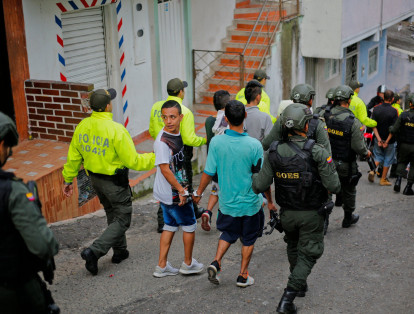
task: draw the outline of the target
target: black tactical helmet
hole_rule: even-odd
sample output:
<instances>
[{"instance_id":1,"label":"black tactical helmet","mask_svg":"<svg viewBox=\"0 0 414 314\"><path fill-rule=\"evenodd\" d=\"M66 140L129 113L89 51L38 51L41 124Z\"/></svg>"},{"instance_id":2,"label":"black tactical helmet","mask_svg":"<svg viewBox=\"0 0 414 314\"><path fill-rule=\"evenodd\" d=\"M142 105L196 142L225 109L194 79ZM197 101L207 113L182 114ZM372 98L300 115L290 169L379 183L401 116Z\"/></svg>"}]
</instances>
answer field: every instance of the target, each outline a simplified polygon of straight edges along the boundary
<instances>
[{"instance_id":1,"label":"black tactical helmet","mask_svg":"<svg viewBox=\"0 0 414 314\"><path fill-rule=\"evenodd\" d=\"M377 89L377 93L385 93L385 92L387 89L386 85L382 84L384 85L379 85Z\"/></svg>"},{"instance_id":2,"label":"black tactical helmet","mask_svg":"<svg viewBox=\"0 0 414 314\"><path fill-rule=\"evenodd\" d=\"M5 140L6 145L10 147L16 146L18 143L19 136L18 135L16 127L14 123L11 118L1 112L0 113L0 141Z\"/></svg>"},{"instance_id":3,"label":"black tactical helmet","mask_svg":"<svg viewBox=\"0 0 414 314\"><path fill-rule=\"evenodd\" d=\"M334 92L334 99L337 100L346 100L350 99L353 94L354 96L354 90L353 92L352 88L347 85L341 85L337 87Z\"/></svg>"},{"instance_id":4,"label":"black tactical helmet","mask_svg":"<svg viewBox=\"0 0 414 314\"><path fill-rule=\"evenodd\" d=\"M329 89L326 94L326 98L329 100L333 100L334 99L334 95L335 87L333 87Z\"/></svg>"},{"instance_id":5,"label":"black tactical helmet","mask_svg":"<svg viewBox=\"0 0 414 314\"><path fill-rule=\"evenodd\" d=\"M285 108L282 114L282 125L289 129L303 130L305 128L306 122L312 118L313 116L311 111L306 105L298 103L294 103Z\"/></svg>"},{"instance_id":6,"label":"black tactical helmet","mask_svg":"<svg viewBox=\"0 0 414 314\"><path fill-rule=\"evenodd\" d=\"M307 104L315 94L315 90L314 89L311 85L307 84L298 84L293 88L291 92L290 99L295 103L302 103Z\"/></svg>"}]
</instances>

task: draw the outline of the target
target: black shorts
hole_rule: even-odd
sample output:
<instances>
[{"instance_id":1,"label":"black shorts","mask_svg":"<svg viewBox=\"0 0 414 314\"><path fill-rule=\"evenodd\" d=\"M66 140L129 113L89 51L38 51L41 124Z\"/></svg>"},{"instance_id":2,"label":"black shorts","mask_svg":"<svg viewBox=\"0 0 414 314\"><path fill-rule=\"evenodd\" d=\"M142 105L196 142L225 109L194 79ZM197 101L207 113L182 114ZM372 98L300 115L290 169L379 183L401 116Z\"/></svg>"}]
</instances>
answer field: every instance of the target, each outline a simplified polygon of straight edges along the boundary
<instances>
[{"instance_id":1,"label":"black shorts","mask_svg":"<svg viewBox=\"0 0 414 314\"><path fill-rule=\"evenodd\" d=\"M264 213L262 207L257 213L252 216L233 217L233 216L222 214L219 209L216 225L218 230L222 232L220 239L232 244L236 242L239 238L244 246L251 246L256 242L257 238L262 236L264 224Z\"/></svg>"}]
</instances>

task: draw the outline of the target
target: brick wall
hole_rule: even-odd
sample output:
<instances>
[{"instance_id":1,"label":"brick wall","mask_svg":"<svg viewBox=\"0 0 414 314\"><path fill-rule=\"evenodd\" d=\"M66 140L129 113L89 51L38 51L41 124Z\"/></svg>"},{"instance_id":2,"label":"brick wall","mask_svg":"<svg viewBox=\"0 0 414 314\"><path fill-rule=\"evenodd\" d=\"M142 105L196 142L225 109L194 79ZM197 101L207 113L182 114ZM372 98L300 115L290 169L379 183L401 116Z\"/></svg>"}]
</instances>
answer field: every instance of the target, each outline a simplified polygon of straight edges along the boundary
<instances>
[{"instance_id":1,"label":"brick wall","mask_svg":"<svg viewBox=\"0 0 414 314\"><path fill-rule=\"evenodd\" d=\"M82 100L88 97L88 93L93 90L93 84L74 83L53 81L27 80L25 83L25 92L28 111L29 129L29 134L34 138L38 138L66 142L70 142L75 129L78 123L84 118L89 116L90 112Z\"/></svg>"}]
</instances>

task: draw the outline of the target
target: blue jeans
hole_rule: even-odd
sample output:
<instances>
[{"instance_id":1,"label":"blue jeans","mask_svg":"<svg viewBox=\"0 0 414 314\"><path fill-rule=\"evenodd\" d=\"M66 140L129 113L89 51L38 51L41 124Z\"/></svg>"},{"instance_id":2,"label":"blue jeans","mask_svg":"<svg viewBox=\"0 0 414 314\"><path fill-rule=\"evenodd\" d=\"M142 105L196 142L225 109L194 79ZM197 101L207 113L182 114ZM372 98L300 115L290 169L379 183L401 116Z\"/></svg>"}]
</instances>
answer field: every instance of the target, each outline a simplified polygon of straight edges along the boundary
<instances>
[{"instance_id":1,"label":"blue jeans","mask_svg":"<svg viewBox=\"0 0 414 314\"><path fill-rule=\"evenodd\" d=\"M193 203L189 202L182 206L179 206L175 204L171 205L163 204L165 203L160 202L161 207L163 211L164 223L163 230L174 232L176 232L181 225L183 232L193 232L196 230L197 224L194 212Z\"/></svg>"},{"instance_id":2,"label":"blue jeans","mask_svg":"<svg viewBox=\"0 0 414 314\"><path fill-rule=\"evenodd\" d=\"M388 145L387 148L380 147L379 148L377 139L375 139L374 142L374 150L373 148L374 160L377 162L382 163L384 167L389 167L393 164L395 157L395 147L394 143Z\"/></svg>"}]
</instances>

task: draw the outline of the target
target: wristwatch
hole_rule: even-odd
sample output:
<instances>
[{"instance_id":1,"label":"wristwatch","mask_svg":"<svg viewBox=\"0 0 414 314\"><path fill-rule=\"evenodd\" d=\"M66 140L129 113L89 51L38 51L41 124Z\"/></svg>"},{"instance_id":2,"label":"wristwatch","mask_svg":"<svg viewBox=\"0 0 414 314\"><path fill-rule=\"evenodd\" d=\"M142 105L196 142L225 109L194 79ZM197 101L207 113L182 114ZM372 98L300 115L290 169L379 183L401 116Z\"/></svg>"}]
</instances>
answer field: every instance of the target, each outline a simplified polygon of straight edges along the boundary
<instances>
[{"instance_id":1,"label":"wristwatch","mask_svg":"<svg viewBox=\"0 0 414 314\"><path fill-rule=\"evenodd\" d=\"M188 198L189 194L188 190L184 190L184 193L182 194L178 194L181 196L187 196Z\"/></svg>"},{"instance_id":2,"label":"wristwatch","mask_svg":"<svg viewBox=\"0 0 414 314\"><path fill-rule=\"evenodd\" d=\"M192 194L193 194L194 197L202 197L204 193L203 193L200 195L197 194L197 190L194 190Z\"/></svg>"}]
</instances>

